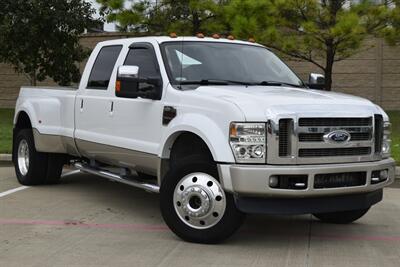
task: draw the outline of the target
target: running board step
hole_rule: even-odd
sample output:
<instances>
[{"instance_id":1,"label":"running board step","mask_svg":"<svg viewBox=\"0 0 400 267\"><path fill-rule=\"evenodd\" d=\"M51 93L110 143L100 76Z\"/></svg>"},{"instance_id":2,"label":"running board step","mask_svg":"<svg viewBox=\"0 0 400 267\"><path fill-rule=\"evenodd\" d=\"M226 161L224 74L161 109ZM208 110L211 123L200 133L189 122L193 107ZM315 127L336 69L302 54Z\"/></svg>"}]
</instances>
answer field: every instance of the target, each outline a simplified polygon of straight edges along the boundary
<instances>
[{"instance_id":1,"label":"running board step","mask_svg":"<svg viewBox=\"0 0 400 267\"><path fill-rule=\"evenodd\" d=\"M128 185L146 190L155 193L159 193L160 189L160 187L154 184L151 184L136 180L130 178L128 179L124 178L124 177L114 173L112 173L108 171L90 167L90 166L83 163L76 163L75 162L74 167L83 172L95 175Z\"/></svg>"}]
</instances>

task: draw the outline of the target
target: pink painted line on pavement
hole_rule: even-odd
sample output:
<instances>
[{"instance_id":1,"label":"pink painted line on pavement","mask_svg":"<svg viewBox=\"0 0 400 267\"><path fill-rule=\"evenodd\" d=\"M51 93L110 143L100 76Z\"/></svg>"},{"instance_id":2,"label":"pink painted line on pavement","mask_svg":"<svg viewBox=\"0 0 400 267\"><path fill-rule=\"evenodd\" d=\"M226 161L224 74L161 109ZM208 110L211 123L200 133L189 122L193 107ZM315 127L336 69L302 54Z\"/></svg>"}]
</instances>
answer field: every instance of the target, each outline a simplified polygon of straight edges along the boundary
<instances>
[{"instance_id":1,"label":"pink painted line on pavement","mask_svg":"<svg viewBox=\"0 0 400 267\"><path fill-rule=\"evenodd\" d=\"M312 238L328 239L347 240L370 241L400 241L400 236L382 236L354 235L312 235Z\"/></svg>"},{"instance_id":2,"label":"pink painted line on pavement","mask_svg":"<svg viewBox=\"0 0 400 267\"><path fill-rule=\"evenodd\" d=\"M88 228L111 229L120 229L137 230L155 232L164 231L168 230L167 226L161 225L139 224L105 224L91 223L87 223L76 221L71 221L65 220L67 221L43 220L35 220L13 219L0 219L0 225L39 225L56 226L77 227Z\"/></svg>"}]
</instances>

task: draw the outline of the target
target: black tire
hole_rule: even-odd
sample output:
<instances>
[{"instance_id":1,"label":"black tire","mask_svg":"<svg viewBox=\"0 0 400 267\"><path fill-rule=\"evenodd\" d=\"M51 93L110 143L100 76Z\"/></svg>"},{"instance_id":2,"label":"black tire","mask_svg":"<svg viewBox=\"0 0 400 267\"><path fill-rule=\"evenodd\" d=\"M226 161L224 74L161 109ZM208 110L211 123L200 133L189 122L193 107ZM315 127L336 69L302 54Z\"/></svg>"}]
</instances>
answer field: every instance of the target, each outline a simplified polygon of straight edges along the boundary
<instances>
[{"instance_id":1,"label":"black tire","mask_svg":"<svg viewBox=\"0 0 400 267\"><path fill-rule=\"evenodd\" d=\"M202 156L194 155L186 158L170 169L163 179L160 192L160 206L162 215L166 223L173 232L179 237L186 241L190 242L210 244L221 242L231 236L243 223L245 215L238 210L235 205L233 196L225 192L226 200L226 206L225 211L220 220L212 227L205 229L197 229L190 226L183 222L179 217L174 207L173 197L175 188L182 178L191 173L200 172L210 175L218 180L218 172L215 163L207 161Z\"/></svg>"},{"instance_id":2,"label":"black tire","mask_svg":"<svg viewBox=\"0 0 400 267\"><path fill-rule=\"evenodd\" d=\"M48 154L48 165L46 177L45 182L47 184L55 184L59 183L64 165L66 161L66 156L63 154Z\"/></svg>"},{"instance_id":3,"label":"black tire","mask_svg":"<svg viewBox=\"0 0 400 267\"><path fill-rule=\"evenodd\" d=\"M23 185L39 185L45 183L47 175L48 165L48 154L44 153L37 152L35 148L32 130L28 129L23 129L18 132L14 141L13 157L15 160L15 170L18 181ZM29 151L29 165L25 174L21 173L20 163L18 159L18 152L20 144L25 141L28 147Z\"/></svg>"},{"instance_id":4,"label":"black tire","mask_svg":"<svg viewBox=\"0 0 400 267\"><path fill-rule=\"evenodd\" d=\"M364 209L345 211L328 213L324 213L312 214L321 221L326 223L339 224L348 224L353 222L357 220L366 214L369 210L369 209L370 208Z\"/></svg>"}]
</instances>

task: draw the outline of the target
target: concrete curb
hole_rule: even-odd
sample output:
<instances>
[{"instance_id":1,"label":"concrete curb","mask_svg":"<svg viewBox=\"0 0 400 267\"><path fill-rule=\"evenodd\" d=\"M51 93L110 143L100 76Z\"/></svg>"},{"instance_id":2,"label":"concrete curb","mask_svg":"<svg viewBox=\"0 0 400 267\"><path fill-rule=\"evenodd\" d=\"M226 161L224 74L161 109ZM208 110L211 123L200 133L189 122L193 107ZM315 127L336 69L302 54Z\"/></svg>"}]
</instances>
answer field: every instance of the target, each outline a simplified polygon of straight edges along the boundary
<instances>
[{"instance_id":1,"label":"concrete curb","mask_svg":"<svg viewBox=\"0 0 400 267\"><path fill-rule=\"evenodd\" d=\"M12 157L11 154L0 154L0 162L10 162L12 161Z\"/></svg>"},{"instance_id":2,"label":"concrete curb","mask_svg":"<svg viewBox=\"0 0 400 267\"><path fill-rule=\"evenodd\" d=\"M12 157L11 154L0 154L0 162L10 162L12 161ZM396 179L400 179L400 166L398 167L396 167Z\"/></svg>"}]
</instances>

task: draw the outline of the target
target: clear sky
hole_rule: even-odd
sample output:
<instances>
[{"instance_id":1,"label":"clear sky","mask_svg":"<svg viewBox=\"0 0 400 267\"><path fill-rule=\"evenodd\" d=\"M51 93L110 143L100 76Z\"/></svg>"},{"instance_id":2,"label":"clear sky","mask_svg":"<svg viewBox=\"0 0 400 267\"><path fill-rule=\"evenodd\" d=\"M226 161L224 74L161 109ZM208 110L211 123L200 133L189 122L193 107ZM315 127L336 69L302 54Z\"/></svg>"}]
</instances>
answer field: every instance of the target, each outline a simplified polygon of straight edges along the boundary
<instances>
[{"instance_id":1,"label":"clear sky","mask_svg":"<svg viewBox=\"0 0 400 267\"><path fill-rule=\"evenodd\" d=\"M106 23L104 27L104 30L107 31L116 31L115 28L115 24L113 23ZM99 4L95 2L97 1L95 0L85 0L87 1L91 3L92 3L93 6L97 9L99 9Z\"/></svg>"}]
</instances>

